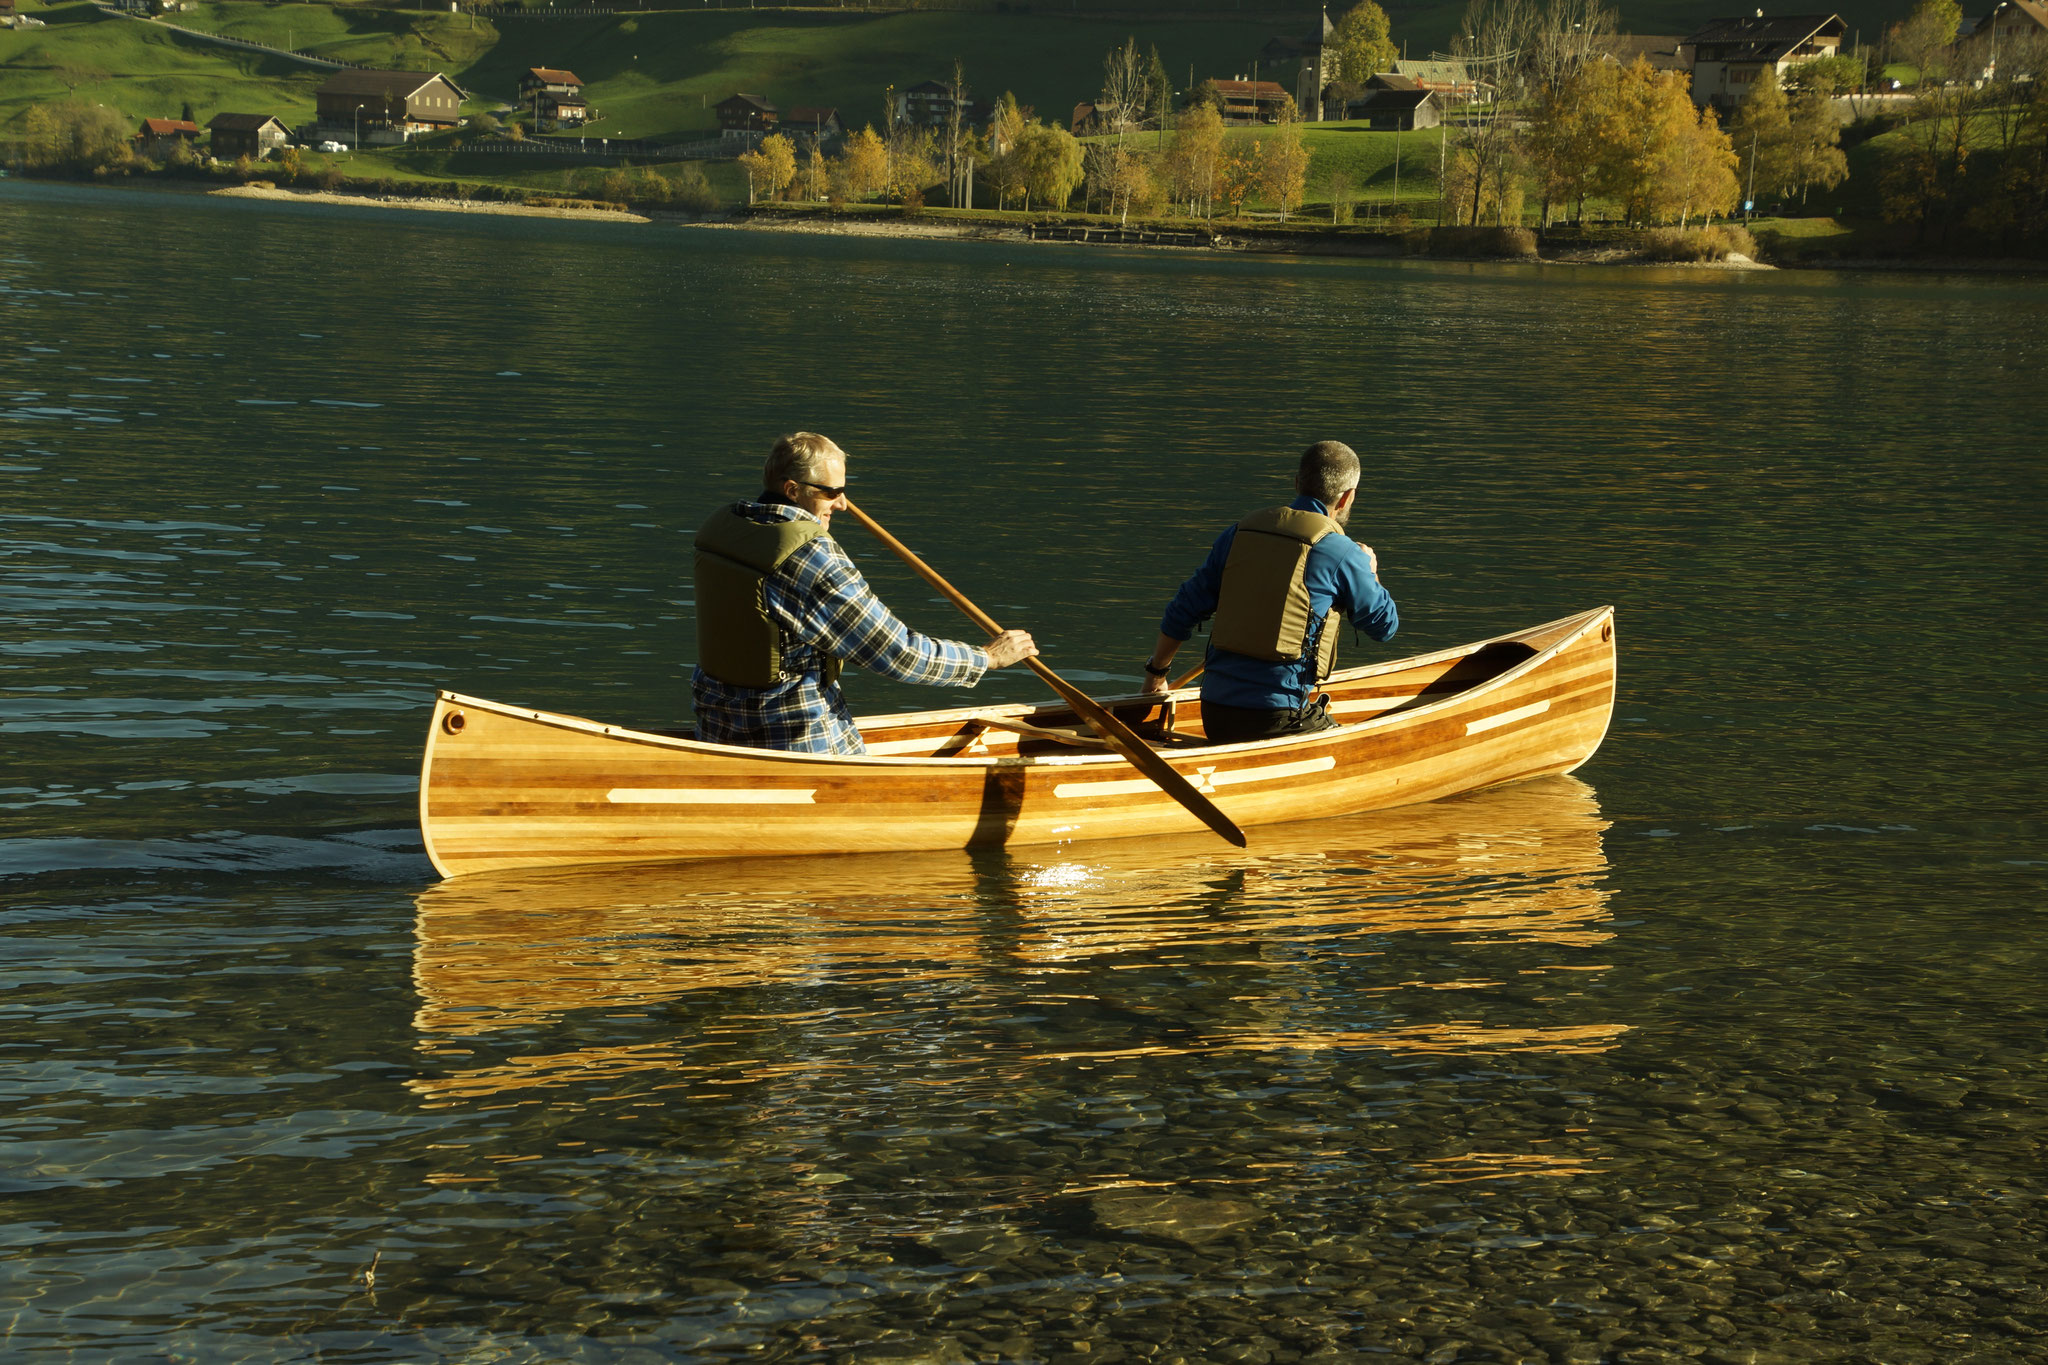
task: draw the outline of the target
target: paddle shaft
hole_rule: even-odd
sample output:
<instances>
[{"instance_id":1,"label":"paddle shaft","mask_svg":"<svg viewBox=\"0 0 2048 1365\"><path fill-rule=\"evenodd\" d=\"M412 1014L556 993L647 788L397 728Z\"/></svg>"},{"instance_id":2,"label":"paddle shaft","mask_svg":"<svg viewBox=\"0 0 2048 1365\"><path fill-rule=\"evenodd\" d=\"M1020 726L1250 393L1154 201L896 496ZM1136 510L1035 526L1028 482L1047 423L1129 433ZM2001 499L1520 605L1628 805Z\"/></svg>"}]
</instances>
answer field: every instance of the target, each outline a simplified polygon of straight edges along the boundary
<instances>
[{"instance_id":1,"label":"paddle shaft","mask_svg":"<svg viewBox=\"0 0 2048 1365\"><path fill-rule=\"evenodd\" d=\"M1235 823L1113 714L1054 672L1037 657L1023 660L1114 750L1219 835L1240 848L1246 845L1245 836ZM846 498L845 509L888 548L993 638L1004 632L995 621L860 508Z\"/></svg>"}]
</instances>

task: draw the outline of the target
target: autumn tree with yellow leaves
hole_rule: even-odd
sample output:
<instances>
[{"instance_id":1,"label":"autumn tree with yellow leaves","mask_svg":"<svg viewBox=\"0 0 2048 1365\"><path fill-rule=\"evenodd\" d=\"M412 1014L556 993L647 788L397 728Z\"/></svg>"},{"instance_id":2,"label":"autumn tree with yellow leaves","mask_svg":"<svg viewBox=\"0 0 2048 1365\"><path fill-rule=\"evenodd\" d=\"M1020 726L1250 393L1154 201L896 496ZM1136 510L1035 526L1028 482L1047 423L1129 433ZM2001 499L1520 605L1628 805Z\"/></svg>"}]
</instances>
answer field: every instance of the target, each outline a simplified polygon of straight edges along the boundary
<instances>
[{"instance_id":1,"label":"autumn tree with yellow leaves","mask_svg":"<svg viewBox=\"0 0 2048 1365\"><path fill-rule=\"evenodd\" d=\"M794 146L785 135L771 134L764 138L756 150L741 155L736 159L748 176L748 203L753 203L758 195L779 196L795 177L797 169Z\"/></svg>"},{"instance_id":2,"label":"autumn tree with yellow leaves","mask_svg":"<svg viewBox=\"0 0 2048 1365\"><path fill-rule=\"evenodd\" d=\"M1285 222L1292 211L1299 206L1305 193L1307 176L1312 154L1304 142L1293 100L1283 102L1278 122L1271 136L1261 144L1258 160L1258 185L1265 198L1280 210L1281 221Z\"/></svg>"},{"instance_id":3,"label":"autumn tree with yellow leaves","mask_svg":"<svg viewBox=\"0 0 2048 1365\"><path fill-rule=\"evenodd\" d=\"M1180 114L1174 139L1165 153L1162 170L1173 200L1186 204L1189 216L1208 217L1212 212L1217 193L1219 165L1224 145L1224 125L1216 108L1210 103L1194 103Z\"/></svg>"},{"instance_id":4,"label":"autumn tree with yellow leaves","mask_svg":"<svg viewBox=\"0 0 2048 1365\"><path fill-rule=\"evenodd\" d=\"M841 154L831 166L832 190L836 196L857 201L865 199L878 192L886 185L888 176L888 148L871 124L846 139Z\"/></svg>"}]
</instances>

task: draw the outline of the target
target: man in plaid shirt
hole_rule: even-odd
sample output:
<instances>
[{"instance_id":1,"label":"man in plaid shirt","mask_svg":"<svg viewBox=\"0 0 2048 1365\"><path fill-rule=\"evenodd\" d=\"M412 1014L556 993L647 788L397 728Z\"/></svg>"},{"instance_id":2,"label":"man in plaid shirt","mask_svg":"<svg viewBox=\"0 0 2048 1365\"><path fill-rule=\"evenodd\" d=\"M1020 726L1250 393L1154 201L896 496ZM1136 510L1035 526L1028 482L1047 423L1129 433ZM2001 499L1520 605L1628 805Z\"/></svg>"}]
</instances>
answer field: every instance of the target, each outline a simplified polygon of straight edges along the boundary
<instances>
[{"instance_id":1,"label":"man in plaid shirt","mask_svg":"<svg viewBox=\"0 0 2048 1365\"><path fill-rule=\"evenodd\" d=\"M832 441L814 433L798 432L779 441L765 465L762 497L722 508L698 535L698 597L701 630L748 633L754 645L743 647L708 638L699 642L705 660L716 658L725 676L714 676L701 662L692 675L697 738L709 742L810 753L861 754L866 749L838 685L836 663L852 664L905 682L972 688L990 668L1008 667L1038 653L1028 632L1008 630L984 647L924 636L905 625L880 602L846 554L826 533L833 511L845 508L845 455ZM741 590L720 589L721 562L727 578L736 570ZM745 601L753 573L758 573L758 599Z\"/></svg>"}]
</instances>

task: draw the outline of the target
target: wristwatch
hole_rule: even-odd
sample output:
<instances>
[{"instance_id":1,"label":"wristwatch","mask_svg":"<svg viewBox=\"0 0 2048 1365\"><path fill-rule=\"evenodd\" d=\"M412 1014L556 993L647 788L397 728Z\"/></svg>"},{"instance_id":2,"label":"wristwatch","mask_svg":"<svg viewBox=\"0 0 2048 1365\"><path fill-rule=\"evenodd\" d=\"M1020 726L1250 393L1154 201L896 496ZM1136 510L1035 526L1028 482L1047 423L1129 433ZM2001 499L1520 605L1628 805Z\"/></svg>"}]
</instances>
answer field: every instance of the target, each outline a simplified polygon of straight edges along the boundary
<instances>
[{"instance_id":1,"label":"wristwatch","mask_svg":"<svg viewBox=\"0 0 2048 1365\"><path fill-rule=\"evenodd\" d=\"M1141 665L1147 674L1156 678L1166 677L1170 672L1172 665L1168 664L1155 666L1148 657Z\"/></svg>"}]
</instances>

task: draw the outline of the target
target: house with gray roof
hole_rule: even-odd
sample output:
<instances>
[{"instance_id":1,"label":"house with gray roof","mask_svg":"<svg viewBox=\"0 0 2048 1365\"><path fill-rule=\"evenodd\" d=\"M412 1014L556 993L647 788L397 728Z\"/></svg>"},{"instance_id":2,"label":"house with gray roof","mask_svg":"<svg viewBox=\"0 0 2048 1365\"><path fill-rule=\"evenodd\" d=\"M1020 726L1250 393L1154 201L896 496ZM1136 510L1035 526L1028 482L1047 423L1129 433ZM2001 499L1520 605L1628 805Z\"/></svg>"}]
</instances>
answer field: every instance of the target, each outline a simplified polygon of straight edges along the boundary
<instances>
[{"instance_id":1,"label":"house with gray roof","mask_svg":"<svg viewBox=\"0 0 2048 1365\"><path fill-rule=\"evenodd\" d=\"M441 73L364 70L338 70L315 90L317 122L326 134L342 140L381 143L398 143L416 136L453 129L460 124L460 105L469 96Z\"/></svg>"},{"instance_id":2,"label":"house with gray roof","mask_svg":"<svg viewBox=\"0 0 2048 1365\"><path fill-rule=\"evenodd\" d=\"M1767 69L1782 83L1788 70L1804 62L1838 54L1847 31L1846 22L1837 14L1812 14L1765 17L1760 10L1755 16L1715 19L1685 40L1691 50L1692 96L1696 106L1712 105L1725 113L1739 104Z\"/></svg>"}]
</instances>

